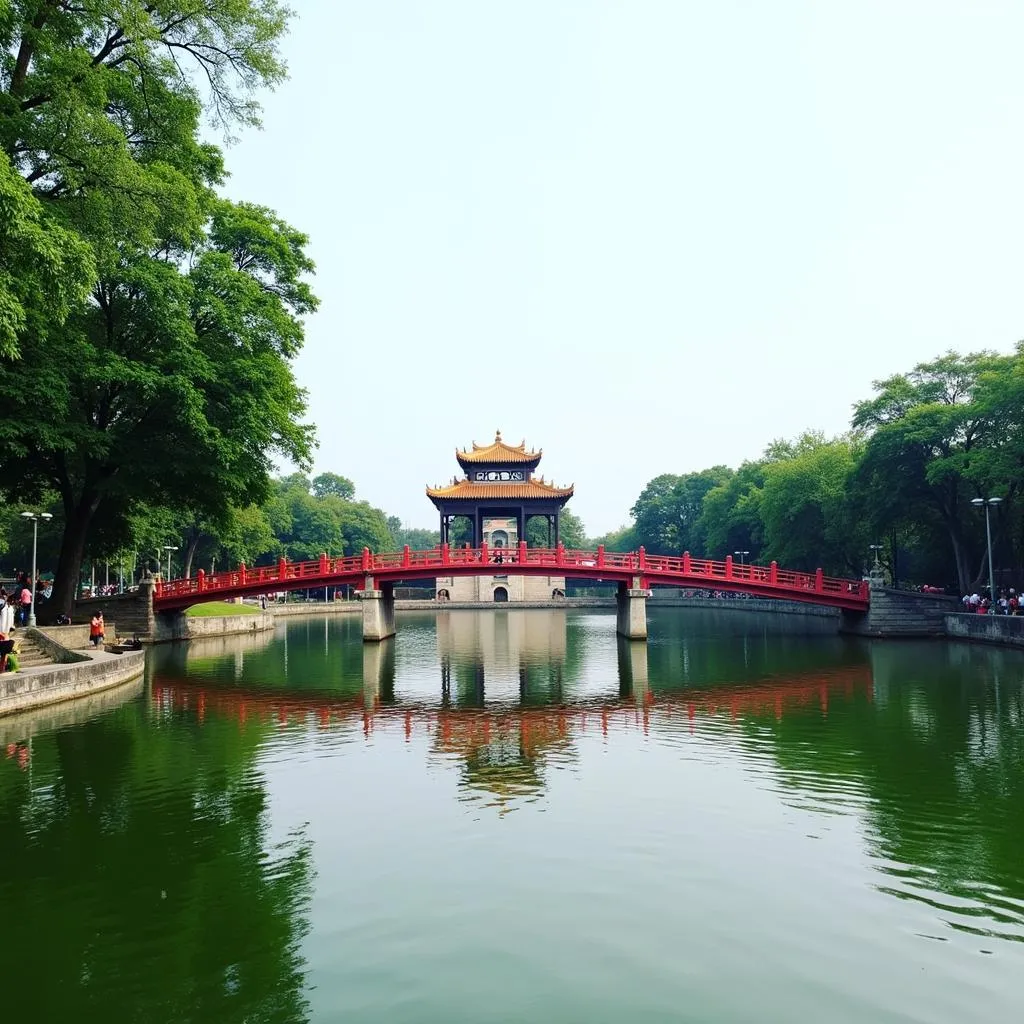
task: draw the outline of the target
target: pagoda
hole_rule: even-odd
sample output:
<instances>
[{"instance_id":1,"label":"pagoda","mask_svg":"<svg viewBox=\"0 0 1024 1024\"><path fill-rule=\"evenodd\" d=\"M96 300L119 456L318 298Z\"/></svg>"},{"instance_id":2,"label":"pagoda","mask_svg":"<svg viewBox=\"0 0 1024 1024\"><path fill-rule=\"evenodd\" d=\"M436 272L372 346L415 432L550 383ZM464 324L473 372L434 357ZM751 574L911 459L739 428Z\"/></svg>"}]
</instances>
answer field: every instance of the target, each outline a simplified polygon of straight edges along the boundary
<instances>
[{"instance_id":1,"label":"pagoda","mask_svg":"<svg viewBox=\"0 0 1024 1024\"><path fill-rule=\"evenodd\" d=\"M562 508L573 495L573 486L560 487L535 475L543 451L527 450L525 441L518 445L506 444L499 430L492 444L481 446L474 441L470 450L456 450L455 456L465 475L446 486L426 487L427 496L439 511L441 543L451 543L451 524L458 518L469 519L472 548L485 543L494 551L515 546L525 537L529 519L540 517L547 522L548 547L559 543L559 520ZM466 577L438 580L438 598L462 601L524 601L547 600L564 593L564 577L520 577L499 575L494 577Z\"/></svg>"}]
</instances>

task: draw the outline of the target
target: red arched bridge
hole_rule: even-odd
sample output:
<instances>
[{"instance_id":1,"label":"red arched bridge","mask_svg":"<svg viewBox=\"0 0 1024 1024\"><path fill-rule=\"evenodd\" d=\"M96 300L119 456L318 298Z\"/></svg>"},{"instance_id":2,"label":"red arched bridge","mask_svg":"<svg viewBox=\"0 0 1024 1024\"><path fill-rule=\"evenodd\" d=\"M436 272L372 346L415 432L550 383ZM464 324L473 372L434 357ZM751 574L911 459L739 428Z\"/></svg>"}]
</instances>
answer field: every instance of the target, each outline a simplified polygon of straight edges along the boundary
<instances>
[{"instance_id":1,"label":"red arched bridge","mask_svg":"<svg viewBox=\"0 0 1024 1024\"><path fill-rule=\"evenodd\" d=\"M869 586L866 581L827 577L820 570L810 573L781 569L773 562L767 566L694 558L688 552L678 556L650 555L642 548L634 552L581 551L563 548L532 548L521 542L517 547L451 549L447 544L428 551L412 551L407 547L395 553L373 553L365 548L361 555L300 562L281 560L273 565L206 574L201 569L196 577L156 583L153 608L158 611L173 611L206 601L272 592L349 585L367 595L389 592L395 583L443 577L512 574L595 580L618 584L621 591L638 597L654 586L709 589L745 593L752 596L818 604L860 613L869 609Z\"/></svg>"}]
</instances>

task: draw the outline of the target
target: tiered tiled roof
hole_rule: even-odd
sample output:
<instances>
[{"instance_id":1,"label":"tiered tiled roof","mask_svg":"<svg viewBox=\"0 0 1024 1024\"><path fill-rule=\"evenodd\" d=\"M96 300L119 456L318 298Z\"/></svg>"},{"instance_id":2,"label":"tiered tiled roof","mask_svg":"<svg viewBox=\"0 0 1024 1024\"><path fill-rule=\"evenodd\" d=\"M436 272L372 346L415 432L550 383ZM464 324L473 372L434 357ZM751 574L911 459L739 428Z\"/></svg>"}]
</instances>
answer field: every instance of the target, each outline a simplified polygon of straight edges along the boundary
<instances>
[{"instance_id":1,"label":"tiered tiled roof","mask_svg":"<svg viewBox=\"0 0 1024 1024\"><path fill-rule=\"evenodd\" d=\"M543 451L527 451L525 440L517 446L507 444L503 440L499 429L496 433L495 440L491 445L481 446L474 441L470 451L456 450L456 457L460 464L508 464L519 465L539 462Z\"/></svg>"},{"instance_id":2,"label":"tiered tiled roof","mask_svg":"<svg viewBox=\"0 0 1024 1024\"><path fill-rule=\"evenodd\" d=\"M443 487L427 488L427 497L453 500L482 500L497 499L502 500L568 498L574 494L573 486L559 487L542 479L533 479L519 483L504 483L476 482L465 479L453 481L450 485Z\"/></svg>"}]
</instances>

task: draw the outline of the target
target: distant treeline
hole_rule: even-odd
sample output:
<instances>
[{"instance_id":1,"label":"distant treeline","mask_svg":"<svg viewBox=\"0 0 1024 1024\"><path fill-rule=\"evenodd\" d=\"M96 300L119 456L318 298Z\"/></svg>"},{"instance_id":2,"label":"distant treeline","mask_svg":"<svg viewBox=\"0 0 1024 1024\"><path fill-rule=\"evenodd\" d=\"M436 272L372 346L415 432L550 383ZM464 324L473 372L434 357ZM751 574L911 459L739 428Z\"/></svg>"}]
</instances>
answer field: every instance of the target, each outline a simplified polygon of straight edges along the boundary
<instances>
[{"instance_id":1,"label":"distant treeline","mask_svg":"<svg viewBox=\"0 0 1024 1024\"><path fill-rule=\"evenodd\" d=\"M1024 513L1020 493L1024 477L1024 345L1011 355L951 353L875 384L873 396L855 404L850 431L832 439L811 430L792 441L774 441L760 458L734 469L721 465L682 474L667 473L651 479L631 508L632 524L595 541L617 551L643 546L656 553L690 552L717 559L740 551L744 560L764 563L773 559L786 567L858 575L872 567L876 546L886 572L899 581L939 584L963 590L988 582L984 509L972 504L972 499L998 497L1003 500L992 508L992 536L997 586L1024 582Z\"/></svg>"}]
</instances>

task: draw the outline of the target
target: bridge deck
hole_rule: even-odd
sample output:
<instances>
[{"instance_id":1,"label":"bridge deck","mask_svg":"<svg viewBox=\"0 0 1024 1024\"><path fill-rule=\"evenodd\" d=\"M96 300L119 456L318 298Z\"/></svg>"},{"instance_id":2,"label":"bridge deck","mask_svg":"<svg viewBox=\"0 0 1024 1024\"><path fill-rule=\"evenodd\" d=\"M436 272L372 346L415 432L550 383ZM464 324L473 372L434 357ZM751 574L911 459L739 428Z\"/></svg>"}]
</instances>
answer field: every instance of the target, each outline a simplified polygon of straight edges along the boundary
<instances>
[{"instance_id":1,"label":"bridge deck","mask_svg":"<svg viewBox=\"0 0 1024 1024\"><path fill-rule=\"evenodd\" d=\"M833 606L854 611L865 611L870 601L867 581L828 577L819 570L811 573L780 569L774 562L765 566L693 558L686 552L682 556L648 555L642 548L634 552L578 551L563 548L530 548L524 544L508 549L451 549L446 545L431 550L373 553L365 549L361 555L301 562L280 561L275 565L247 568L244 564L235 570L208 575L201 570L196 577L157 583L153 606L158 611L179 609L207 601L270 592L347 585L360 589L367 585L455 576L508 574L558 576L648 587L665 586L744 592L757 596Z\"/></svg>"}]
</instances>

